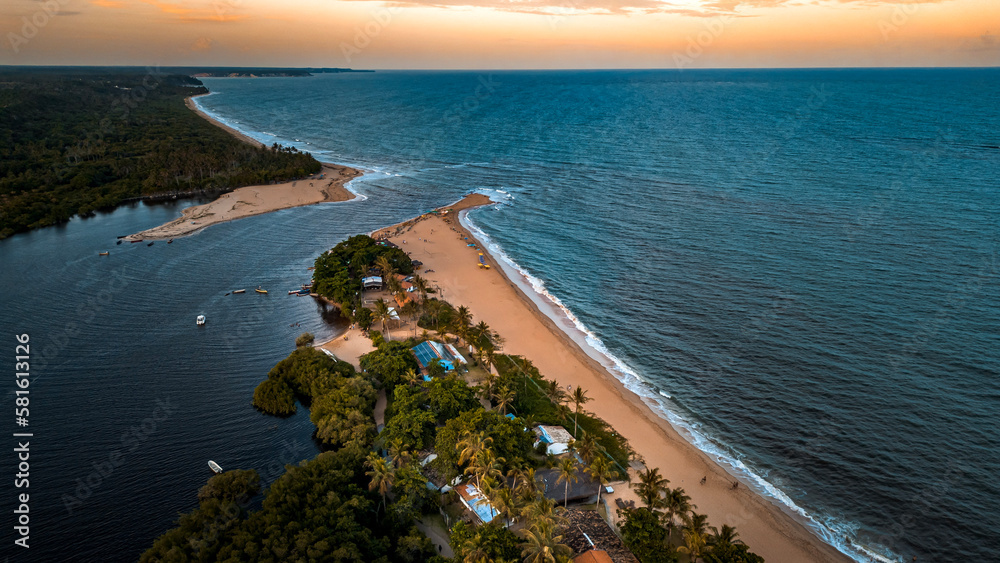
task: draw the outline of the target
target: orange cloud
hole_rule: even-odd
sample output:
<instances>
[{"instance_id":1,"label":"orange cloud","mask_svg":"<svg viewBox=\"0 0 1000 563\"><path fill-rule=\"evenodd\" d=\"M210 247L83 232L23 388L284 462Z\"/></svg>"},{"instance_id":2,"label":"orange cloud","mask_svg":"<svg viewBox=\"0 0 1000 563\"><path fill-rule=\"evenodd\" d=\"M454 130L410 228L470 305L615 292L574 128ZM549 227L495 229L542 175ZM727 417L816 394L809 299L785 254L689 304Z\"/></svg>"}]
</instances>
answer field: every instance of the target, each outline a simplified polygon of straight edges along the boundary
<instances>
[{"instance_id":1,"label":"orange cloud","mask_svg":"<svg viewBox=\"0 0 1000 563\"><path fill-rule=\"evenodd\" d=\"M239 9L240 0L218 0L212 3L214 9L200 9L188 7L181 4L155 0L141 0L145 3L157 8L166 14L178 17L179 21L188 22L232 22L246 20L251 16L245 14L234 13Z\"/></svg>"},{"instance_id":2,"label":"orange cloud","mask_svg":"<svg viewBox=\"0 0 1000 563\"><path fill-rule=\"evenodd\" d=\"M667 14L700 17L710 17L724 15L740 15L740 9L794 8L804 6L803 0L700 0L696 6L688 5L680 6L669 0L392 0L390 6L399 7L465 8L485 8L499 11L547 15L653 14ZM935 4L951 2L955 0L815 0L811 3L817 6L835 4L853 4L865 7L906 4ZM346 0L366 2L370 0Z\"/></svg>"},{"instance_id":3,"label":"orange cloud","mask_svg":"<svg viewBox=\"0 0 1000 563\"><path fill-rule=\"evenodd\" d=\"M91 0L91 4L95 6L107 8L121 8L126 5L122 2L114 0Z\"/></svg>"}]
</instances>

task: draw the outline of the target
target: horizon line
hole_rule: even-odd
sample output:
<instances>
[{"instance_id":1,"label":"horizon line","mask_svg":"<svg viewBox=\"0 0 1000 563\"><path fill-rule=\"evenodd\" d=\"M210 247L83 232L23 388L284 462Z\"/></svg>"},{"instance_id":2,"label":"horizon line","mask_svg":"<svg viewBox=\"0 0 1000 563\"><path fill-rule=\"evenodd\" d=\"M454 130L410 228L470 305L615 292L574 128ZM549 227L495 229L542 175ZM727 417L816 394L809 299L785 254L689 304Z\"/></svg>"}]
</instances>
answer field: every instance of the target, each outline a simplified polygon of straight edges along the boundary
<instances>
[{"instance_id":1,"label":"horizon line","mask_svg":"<svg viewBox=\"0 0 1000 563\"><path fill-rule=\"evenodd\" d=\"M622 71L679 71L720 70L741 71L764 70L895 70L899 69L916 70L983 70L1000 69L1000 65L990 66L934 66L912 65L886 66L834 66L770 67L766 66L754 67L705 67L687 68L665 67L595 67L591 68L557 67L531 68L361 68L330 66L283 66L205 65L180 64L166 65L138 64L32 64L28 65L0 64L0 69L38 69L45 68L88 69L97 68L120 69L145 68L272 70L304 70L342 69L352 71L419 72L524 72L577 71L603 72Z\"/></svg>"}]
</instances>

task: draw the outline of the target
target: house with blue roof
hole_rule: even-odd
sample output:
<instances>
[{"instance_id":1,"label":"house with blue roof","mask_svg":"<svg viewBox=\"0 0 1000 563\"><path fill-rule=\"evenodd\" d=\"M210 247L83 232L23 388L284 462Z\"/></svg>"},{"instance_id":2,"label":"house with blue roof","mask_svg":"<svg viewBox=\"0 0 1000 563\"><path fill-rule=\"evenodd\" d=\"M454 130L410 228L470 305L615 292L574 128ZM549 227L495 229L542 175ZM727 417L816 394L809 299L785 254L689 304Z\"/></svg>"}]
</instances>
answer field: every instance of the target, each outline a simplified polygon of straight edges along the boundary
<instances>
[{"instance_id":1,"label":"house with blue roof","mask_svg":"<svg viewBox=\"0 0 1000 563\"><path fill-rule=\"evenodd\" d=\"M452 344L444 344L434 341L426 341L419 344L411 349L415 356L420 367L423 372L427 371L428 367L434 360L438 360L445 368L446 371L453 371L458 367L467 363L464 358Z\"/></svg>"}]
</instances>

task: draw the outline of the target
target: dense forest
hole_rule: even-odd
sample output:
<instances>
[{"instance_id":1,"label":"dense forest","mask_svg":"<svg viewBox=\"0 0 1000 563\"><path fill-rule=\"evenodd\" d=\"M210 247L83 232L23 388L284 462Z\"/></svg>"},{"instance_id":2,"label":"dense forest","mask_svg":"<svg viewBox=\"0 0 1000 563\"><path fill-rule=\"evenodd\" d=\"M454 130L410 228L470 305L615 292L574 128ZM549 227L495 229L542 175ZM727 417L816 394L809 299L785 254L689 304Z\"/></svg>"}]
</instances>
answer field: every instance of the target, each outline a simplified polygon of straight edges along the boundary
<instances>
[{"instance_id":1,"label":"dense forest","mask_svg":"<svg viewBox=\"0 0 1000 563\"><path fill-rule=\"evenodd\" d=\"M317 172L321 165L310 155L278 146L263 148L243 143L186 108L184 98L208 92L198 80L187 76L150 71L100 70L70 73L0 69L0 239L25 230L66 222L76 214L85 216L141 197L216 194L241 186L281 181Z\"/></svg>"}]
</instances>

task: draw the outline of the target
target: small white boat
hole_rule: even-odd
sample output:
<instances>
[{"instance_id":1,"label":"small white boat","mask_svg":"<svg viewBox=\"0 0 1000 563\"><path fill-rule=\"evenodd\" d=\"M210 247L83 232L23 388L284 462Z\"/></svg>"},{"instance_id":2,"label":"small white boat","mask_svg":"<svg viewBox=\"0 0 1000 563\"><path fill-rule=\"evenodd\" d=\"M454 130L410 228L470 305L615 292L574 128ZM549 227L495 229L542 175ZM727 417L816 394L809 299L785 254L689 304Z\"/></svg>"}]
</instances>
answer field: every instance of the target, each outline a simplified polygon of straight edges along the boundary
<instances>
[{"instance_id":1,"label":"small white boat","mask_svg":"<svg viewBox=\"0 0 1000 563\"><path fill-rule=\"evenodd\" d=\"M203 315L199 315L196 319L196 323L199 327L200 326L204 325L206 322L206 317Z\"/></svg>"},{"instance_id":2,"label":"small white boat","mask_svg":"<svg viewBox=\"0 0 1000 563\"><path fill-rule=\"evenodd\" d=\"M223 472L223 469L215 462L209 459L208 464L209 467L214 473L219 474Z\"/></svg>"}]
</instances>

